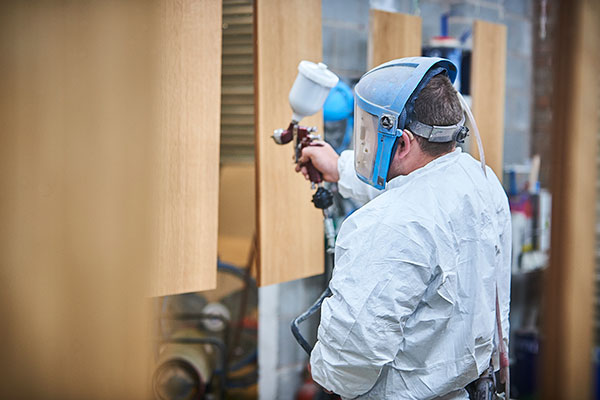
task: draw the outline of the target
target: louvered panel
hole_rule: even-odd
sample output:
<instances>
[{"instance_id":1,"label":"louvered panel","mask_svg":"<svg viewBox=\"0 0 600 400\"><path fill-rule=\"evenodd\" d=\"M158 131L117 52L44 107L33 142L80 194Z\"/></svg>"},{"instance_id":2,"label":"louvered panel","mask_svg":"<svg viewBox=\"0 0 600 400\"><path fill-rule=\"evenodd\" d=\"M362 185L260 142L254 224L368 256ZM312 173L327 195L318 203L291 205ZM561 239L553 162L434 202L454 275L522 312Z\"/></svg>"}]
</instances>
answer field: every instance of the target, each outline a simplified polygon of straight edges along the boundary
<instances>
[{"instance_id":1,"label":"louvered panel","mask_svg":"<svg viewBox=\"0 0 600 400\"><path fill-rule=\"evenodd\" d=\"M227 116L227 124L230 126L240 126L238 125L252 126L254 121L254 116L249 116L232 114Z\"/></svg>"},{"instance_id":2,"label":"louvered panel","mask_svg":"<svg viewBox=\"0 0 600 400\"><path fill-rule=\"evenodd\" d=\"M254 106L254 99L253 95L226 95L228 96L223 96L222 100L222 104L223 106L228 105L247 105Z\"/></svg>"},{"instance_id":3,"label":"louvered panel","mask_svg":"<svg viewBox=\"0 0 600 400\"><path fill-rule=\"evenodd\" d=\"M236 147L237 146L252 146L254 141L253 142L252 138L247 136L248 135L242 135L244 136L231 137L231 136L222 140L221 144L225 147L230 146Z\"/></svg>"},{"instance_id":4,"label":"louvered panel","mask_svg":"<svg viewBox=\"0 0 600 400\"><path fill-rule=\"evenodd\" d=\"M254 36L253 19L254 8L252 0L223 0L222 79L221 126L221 163L245 161L252 161L254 157L254 126L255 122L254 95Z\"/></svg>"},{"instance_id":5,"label":"louvered panel","mask_svg":"<svg viewBox=\"0 0 600 400\"><path fill-rule=\"evenodd\" d=\"M230 54L226 55L223 55L223 63L225 66L242 65L253 65L253 58L252 54L248 55L248 54ZM225 40L225 36L223 39Z\"/></svg>"},{"instance_id":6,"label":"louvered panel","mask_svg":"<svg viewBox=\"0 0 600 400\"><path fill-rule=\"evenodd\" d=\"M247 0L223 0L223 6L224 8L233 6L238 5L238 6L252 4L252 2Z\"/></svg>"},{"instance_id":7,"label":"louvered panel","mask_svg":"<svg viewBox=\"0 0 600 400\"><path fill-rule=\"evenodd\" d=\"M248 80L252 79L253 75L252 74L248 74L246 75L233 75L229 76L223 84L229 86L233 87L238 86L238 85L243 86L247 85L248 81Z\"/></svg>"},{"instance_id":8,"label":"louvered panel","mask_svg":"<svg viewBox=\"0 0 600 400\"><path fill-rule=\"evenodd\" d=\"M251 14L247 15L233 15L223 16L223 24L226 25L251 25L252 23L252 18L253 18Z\"/></svg>"},{"instance_id":9,"label":"louvered panel","mask_svg":"<svg viewBox=\"0 0 600 400\"><path fill-rule=\"evenodd\" d=\"M224 26L223 38L228 37L236 35L252 35L253 33L253 28L252 24L242 24L238 25L230 25Z\"/></svg>"},{"instance_id":10,"label":"louvered panel","mask_svg":"<svg viewBox=\"0 0 600 400\"><path fill-rule=\"evenodd\" d=\"M222 114L225 115L233 114L244 115L253 115L254 113L254 109L253 105L242 104L240 105L224 105L222 108Z\"/></svg>"},{"instance_id":11,"label":"louvered panel","mask_svg":"<svg viewBox=\"0 0 600 400\"><path fill-rule=\"evenodd\" d=\"M240 5L235 4L231 5L227 4L228 5L224 4L223 11L223 15L224 19L227 16L233 15L248 14L252 15L252 5L248 5L244 4Z\"/></svg>"},{"instance_id":12,"label":"louvered panel","mask_svg":"<svg viewBox=\"0 0 600 400\"><path fill-rule=\"evenodd\" d=\"M252 55L253 51L252 46L248 45L226 45L228 46L223 46L223 55Z\"/></svg>"},{"instance_id":13,"label":"louvered panel","mask_svg":"<svg viewBox=\"0 0 600 400\"><path fill-rule=\"evenodd\" d=\"M252 64L239 64L237 65L228 65L223 67L222 72L228 76L245 75L245 76L250 75L252 76L254 72L253 69L254 68Z\"/></svg>"},{"instance_id":14,"label":"louvered panel","mask_svg":"<svg viewBox=\"0 0 600 400\"><path fill-rule=\"evenodd\" d=\"M246 34L237 34L235 35L229 35L228 37L228 41L227 45L241 45L239 44L246 45L251 45L252 43L251 37L250 37Z\"/></svg>"},{"instance_id":15,"label":"louvered panel","mask_svg":"<svg viewBox=\"0 0 600 400\"><path fill-rule=\"evenodd\" d=\"M224 95L253 95L254 93L254 89L253 85L236 86L230 87L224 85L223 90L222 88L223 94Z\"/></svg>"},{"instance_id":16,"label":"louvered panel","mask_svg":"<svg viewBox=\"0 0 600 400\"><path fill-rule=\"evenodd\" d=\"M241 146L238 145L234 146L221 146L221 151L227 154L225 160L222 160L222 163L227 164L248 163L252 164L254 160L254 155L249 153Z\"/></svg>"},{"instance_id":17,"label":"louvered panel","mask_svg":"<svg viewBox=\"0 0 600 400\"><path fill-rule=\"evenodd\" d=\"M247 130L250 125L240 125L240 126L229 128L226 140L230 138L234 141L242 140L243 138L248 136L247 134Z\"/></svg>"}]
</instances>

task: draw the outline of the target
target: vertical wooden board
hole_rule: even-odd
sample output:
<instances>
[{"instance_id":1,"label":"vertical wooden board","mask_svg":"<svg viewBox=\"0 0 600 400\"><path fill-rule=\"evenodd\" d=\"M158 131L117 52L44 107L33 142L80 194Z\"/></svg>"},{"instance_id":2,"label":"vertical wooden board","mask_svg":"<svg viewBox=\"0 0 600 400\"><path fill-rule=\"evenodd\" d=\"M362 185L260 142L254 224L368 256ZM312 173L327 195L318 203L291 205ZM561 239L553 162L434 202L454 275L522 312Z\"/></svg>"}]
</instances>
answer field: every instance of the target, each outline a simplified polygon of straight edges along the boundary
<instances>
[{"instance_id":1,"label":"vertical wooden board","mask_svg":"<svg viewBox=\"0 0 600 400\"><path fill-rule=\"evenodd\" d=\"M487 165L491 167L497 176L502 180L503 172L504 118L506 62L506 26L477 20L474 24L473 31L473 45L471 67L472 97L472 107L474 116L477 123L483 144ZM478 147L474 144L470 146L472 155L479 160Z\"/></svg>"},{"instance_id":2,"label":"vertical wooden board","mask_svg":"<svg viewBox=\"0 0 600 400\"><path fill-rule=\"evenodd\" d=\"M220 129L221 25L222 12L221 0L162 0L161 25L162 88L161 127L159 147L160 201L158 261L153 278L152 295L167 295L211 289L216 285L219 145Z\"/></svg>"},{"instance_id":3,"label":"vertical wooden board","mask_svg":"<svg viewBox=\"0 0 600 400\"><path fill-rule=\"evenodd\" d=\"M255 175L256 173L254 163L229 163L221 165L220 172L219 201L219 235L241 237L251 239L256 230L256 215L255 210L256 206Z\"/></svg>"},{"instance_id":4,"label":"vertical wooden board","mask_svg":"<svg viewBox=\"0 0 600 400\"><path fill-rule=\"evenodd\" d=\"M259 285L267 285L323 273L324 267L323 221L321 211L315 208L311 202L312 191L308 182L294 171L292 145L277 146L270 137L275 129L287 127L292 117L292 112L288 102L288 95L297 74L297 66L301 60L320 61L322 56L321 21L321 0L256 0L256 123L257 211L259 250ZM323 132L322 113L301 121L302 125L318 127L319 132Z\"/></svg>"},{"instance_id":5,"label":"vertical wooden board","mask_svg":"<svg viewBox=\"0 0 600 400\"><path fill-rule=\"evenodd\" d=\"M542 370L541 398L582 399L593 398L594 369L589 367L593 365L594 327L594 297L596 277L595 253L597 249L595 226L598 216L596 210L598 144L600 99L600 80L596 69L600 61L600 54L597 50L597 41L600 34L600 3L592 0L580 0L559 5L554 58L555 77L553 91L556 100L553 111L554 125L551 140L553 144L552 175L552 231L549 266L545 283Z\"/></svg>"},{"instance_id":6,"label":"vertical wooden board","mask_svg":"<svg viewBox=\"0 0 600 400\"><path fill-rule=\"evenodd\" d=\"M370 22L368 46L368 65L370 69L390 60L406 57L421 56L421 37L422 21L420 17L404 14L371 9L370 12Z\"/></svg>"},{"instance_id":7,"label":"vertical wooden board","mask_svg":"<svg viewBox=\"0 0 600 400\"><path fill-rule=\"evenodd\" d=\"M150 364L149 316L145 296L153 239L149 221L154 213L152 155L156 137L153 100L156 95L154 76L155 3L151 1L118 1L94 2L37 1L0 3L0 119L3 128L0 137L0 272L3 289L0 293L0 398L15 399L146 399Z\"/></svg>"},{"instance_id":8,"label":"vertical wooden board","mask_svg":"<svg viewBox=\"0 0 600 400\"><path fill-rule=\"evenodd\" d=\"M254 163L242 162L235 163L231 162L221 164L220 173L219 196L219 221L218 254L219 261L236 266L240 268L246 268L251 261L253 263L250 267L254 278L256 269L251 257L255 254L253 247L253 241L256 229L256 217L255 168ZM203 293L208 301L217 301L232 292L243 288L245 282L232 274L217 274L217 285L215 290L208 291Z\"/></svg>"},{"instance_id":9,"label":"vertical wooden board","mask_svg":"<svg viewBox=\"0 0 600 400\"><path fill-rule=\"evenodd\" d=\"M248 263L254 244L254 237L256 233L256 200L255 168L254 163L229 163L221 165L220 176L218 257L221 261L241 267L245 267Z\"/></svg>"}]
</instances>

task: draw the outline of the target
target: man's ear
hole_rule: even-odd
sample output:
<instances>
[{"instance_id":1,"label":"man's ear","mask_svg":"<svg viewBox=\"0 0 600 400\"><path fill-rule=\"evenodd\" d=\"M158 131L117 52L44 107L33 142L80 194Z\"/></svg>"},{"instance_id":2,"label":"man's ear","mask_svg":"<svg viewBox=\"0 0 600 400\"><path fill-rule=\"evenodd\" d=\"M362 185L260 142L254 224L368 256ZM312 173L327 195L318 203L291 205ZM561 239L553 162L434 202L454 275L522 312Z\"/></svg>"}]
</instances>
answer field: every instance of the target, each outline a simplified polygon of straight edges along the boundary
<instances>
[{"instance_id":1,"label":"man's ear","mask_svg":"<svg viewBox=\"0 0 600 400\"><path fill-rule=\"evenodd\" d=\"M405 128L402 135L397 140L396 152L394 158L402 159L411 151L411 147L415 145L414 141L414 137L412 133Z\"/></svg>"}]
</instances>

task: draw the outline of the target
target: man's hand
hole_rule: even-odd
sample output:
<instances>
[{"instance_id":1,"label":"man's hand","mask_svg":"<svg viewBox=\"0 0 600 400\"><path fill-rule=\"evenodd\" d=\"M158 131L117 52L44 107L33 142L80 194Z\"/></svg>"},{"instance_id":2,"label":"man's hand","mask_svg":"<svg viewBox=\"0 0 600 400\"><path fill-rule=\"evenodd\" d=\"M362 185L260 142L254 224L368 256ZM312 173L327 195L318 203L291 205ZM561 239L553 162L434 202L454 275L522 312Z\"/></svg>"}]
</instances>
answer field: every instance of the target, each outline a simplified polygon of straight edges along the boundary
<instances>
[{"instance_id":1,"label":"man's hand","mask_svg":"<svg viewBox=\"0 0 600 400\"><path fill-rule=\"evenodd\" d=\"M329 144L323 141L317 141L311 146L305 147L302 151L302 155L296 168L296 172L301 172L308 181L309 177L306 167L300 167L300 164L305 162L312 161L313 166L322 173L324 180L330 182L337 182L339 179L337 164L339 156Z\"/></svg>"}]
</instances>

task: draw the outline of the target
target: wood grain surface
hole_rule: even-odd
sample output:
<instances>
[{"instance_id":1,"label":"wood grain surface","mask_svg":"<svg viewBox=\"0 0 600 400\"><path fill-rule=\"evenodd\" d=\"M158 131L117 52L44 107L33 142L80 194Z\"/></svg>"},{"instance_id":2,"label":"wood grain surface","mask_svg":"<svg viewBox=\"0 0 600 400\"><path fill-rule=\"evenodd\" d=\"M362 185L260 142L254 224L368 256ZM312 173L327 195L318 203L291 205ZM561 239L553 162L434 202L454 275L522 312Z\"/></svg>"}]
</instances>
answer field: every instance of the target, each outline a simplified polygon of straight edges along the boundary
<instances>
[{"instance_id":1,"label":"wood grain surface","mask_svg":"<svg viewBox=\"0 0 600 400\"><path fill-rule=\"evenodd\" d=\"M394 59L406 57L421 56L421 29L422 21L420 17L404 14L371 9L370 12L370 19L368 49L368 69L371 69L383 63Z\"/></svg>"},{"instance_id":2,"label":"wood grain surface","mask_svg":"<svg viewBox=\"0 0 600 400\"><path fill-rule=\"evenodd\" d=\"M153 239L150 221L155 213L152 169L157 121L154 117L156 85L152 72L155 68L155 3L151 1L114 1L92 2L31 1L0 3L0 118L3 127L0 136L0 270L2 285L0 293L0 398L14 399L146 399L151 356L149 311L146 298Z\"/></svg>"},{"instance_id":3,"label":"wood grain surface","mask_svg":"<svg viewBox=\"0 0 600 400\"><path fill-rule=\"evenodd\" d=\"M222 12L220 0L162 0L161 5L161 58L161 125L159 148L160 201L158 259L153 278L152 295L166 295L212 289L216 284L219 145L220 131L221 23Z\"/></svg>"},{"instance_id":4,"label":"wood grain surface","mask_svg":"<svg viewBox=\"0 0 600 400\"><path fill-rule=\"evenodd\" d=\"M487 165L492 168L496 175L501 179L503 175L504 126L506 60L506 26L482 21L476 20L473 27L473 46L471 66L471 80L472 110L479 129L484 149ZM479 153L475 142L471 141L470 151L475 158L479 159Z\"/></svg>"},{"instance_id":5,"label":"wood grain surface","mask_svg":"<svg viewBox=\"0 0 600 400\"><path fill-rule=\"evenodd\" d=\"M254 163L228 163L221 166L220 175L219 218L218 256L221 261L240 267L246 267L254 244L254 237L256 233L256 199L255 170ZM253 273L255 277L256 267L253 263Z\"/></svg>"},{"instance_id":6,"label":"wood grain surface","mask_svg":"<svg viewBox=\"0 0 600 400\"><path fill-rule=\"evenodd\" d=\"M276 128L286 128L293 116L288 101L288 95L297 74L297 66L301 60L322 61L321 18L321 0L256 0L256 123L257 211L259 250L259 285L267 285L322 273L324 269L323 221L321 211L315 208L311 202L312 191L308 182L294 171L292 144L282 146L275 144L270 136ZM319 133L323 132L322 112L301 121L302 125L318 127Z\"/></svg>"},{"instance_id":7,"label":"wood grain surface","mask_svg":"<svg viewBox=\"0 0 600 400\"><path fill-rule=\"evenodd\" d=\"M598 38L600 34L600 3L592 0L581 0L560 4L556 13L558 17L555 34L553 95L556 100L553 106L552 157L551 183L552 197L552 224L549 268L545 272L543 329L544 345L541 366L540 398L573 399L594 399L594 383L596 375L593 358L594 351L595 307L597 311L597 268L595 257L598 246L595 226L598 220L597 207L597 183L600 92Z\"/></svg>"}]
</instances>

